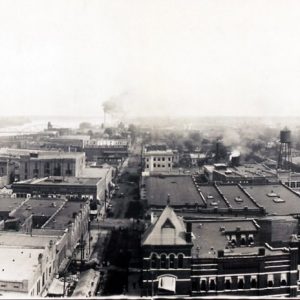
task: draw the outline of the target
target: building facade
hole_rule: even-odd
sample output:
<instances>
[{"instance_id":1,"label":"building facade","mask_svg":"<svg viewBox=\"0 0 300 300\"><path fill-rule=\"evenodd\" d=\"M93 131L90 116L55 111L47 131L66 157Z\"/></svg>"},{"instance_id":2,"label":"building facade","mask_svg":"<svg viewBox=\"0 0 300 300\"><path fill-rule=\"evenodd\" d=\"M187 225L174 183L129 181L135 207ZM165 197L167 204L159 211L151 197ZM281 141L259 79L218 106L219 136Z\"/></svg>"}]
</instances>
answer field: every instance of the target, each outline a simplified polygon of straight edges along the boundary
<instances>
[{"instance_id":1,"label":"building facade","mask_svg":"<svg viewBox=\"0 0 300 300\"><path fill-rule=\"evenodd\" d=\"M297 286L298 272L297 268L298 256L298 245L292 242L288 247L274 248L268 244L259 245L259 226L253 221L249 220L219 221L204 221L188 222L184 225L183 220L174 213L173 209L167 206L155 223L151 225L145 233L142 241L143 257L143 295L155 295L206 296L229 295L258 296L274 295L279 296L290 296L295 297L297 293Z\"/></svg>"}]
</instances>

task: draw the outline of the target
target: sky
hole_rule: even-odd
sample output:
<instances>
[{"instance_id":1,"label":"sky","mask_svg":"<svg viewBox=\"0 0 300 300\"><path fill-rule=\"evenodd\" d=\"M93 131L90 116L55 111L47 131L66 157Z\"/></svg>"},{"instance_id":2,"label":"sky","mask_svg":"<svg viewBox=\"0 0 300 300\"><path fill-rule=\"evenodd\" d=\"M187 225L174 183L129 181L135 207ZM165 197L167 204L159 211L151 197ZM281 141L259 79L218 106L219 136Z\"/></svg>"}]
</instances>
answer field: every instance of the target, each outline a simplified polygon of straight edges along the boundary
<instances>
[{"instance_id":1,"label":"sky","mask_svg":"<svg viewBox=\"0 0 300 300\"><path fill-rule=\"evenodd\" d=\"M279 0L238 0L234 1L216 0L150 0L0 0L0 115L63 115L103 115L102 103L113 98L124 115L207 116L299 116L300 109L300 1Z\"/></svg>"}]
</instances>

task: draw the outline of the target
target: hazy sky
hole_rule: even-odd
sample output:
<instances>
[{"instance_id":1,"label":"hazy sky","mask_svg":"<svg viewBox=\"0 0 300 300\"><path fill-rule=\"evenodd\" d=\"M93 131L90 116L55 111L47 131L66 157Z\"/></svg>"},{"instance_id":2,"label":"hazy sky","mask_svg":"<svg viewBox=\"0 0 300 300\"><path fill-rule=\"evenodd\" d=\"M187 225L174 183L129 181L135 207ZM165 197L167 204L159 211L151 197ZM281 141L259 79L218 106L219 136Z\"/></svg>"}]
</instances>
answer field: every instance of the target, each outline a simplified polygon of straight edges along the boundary
<instances>
[{"instance_id":1,"label":"hazy sky","mask_svg":"<svg viewBox=\"0 0 300 300\"><path fill-rule=\"evenodd\" d=\"M276 0L263 1L187 0L116 1L112 0L43 0L0 0L0 91L1 115L91 115L102 114L101 103L111 98L120 99L127 113L215 115L300 115L300 1Z\"/></svg>"}]
</instances>

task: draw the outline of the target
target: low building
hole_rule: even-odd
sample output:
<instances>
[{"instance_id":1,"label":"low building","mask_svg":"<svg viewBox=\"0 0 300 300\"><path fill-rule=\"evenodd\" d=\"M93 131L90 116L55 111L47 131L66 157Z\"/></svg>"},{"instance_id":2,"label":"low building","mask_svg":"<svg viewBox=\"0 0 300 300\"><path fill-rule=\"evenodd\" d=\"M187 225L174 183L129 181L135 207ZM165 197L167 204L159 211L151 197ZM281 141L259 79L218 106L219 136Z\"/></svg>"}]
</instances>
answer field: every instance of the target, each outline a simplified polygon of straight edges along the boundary
<instances>
[{"instance_id":1,"label":"low building","mask_svg":"<svg viewBox=\"0 0 300 300\"><path fill-rule=\"evenodd\" d=\"M254 220L221 220L212 221L204 220L184 223L182 218L178 217L169 205L163 211L157 221L146 230L142 239L143 261L142 281L143 295L148 296L160 295L201 296L233 295L246 296L265 296L270 295L295 297L297 293L297 276L298 248L291 242L290 247L274 248L268 244L259 244L260 228Z\"/></svg>"},{"instance_id":2,"label":"low building","mask_svg":"<svg viewBox=\"0 0 300 300\"><path fill-rule=\"evenodd\" d=\"M99 164L107 163L111 165L118 165L122 163L128 156L129 152L129 141L126 139L118 139L114 140L108 139L104 139L102 140L92 140L85 146L83 150L86 155L87 161L93 161Z\"/></svg>"},{"instance_id":3,"label":"low building","mask_svg":"<svg viewBox=\"0 0 300 300\"><path fill-rule=\"evenodd\" d=\"M204 166L204 173L206 177L209 182L235 183L246 184L259 184L257 183L265 184L271 182L277 182L279 181L275 170L273 170L264 165L260 164L246 164L238 166L233 167L229 167L225 164L215 164L210 166L208 165Z\"/></svg>"},{"instance_id":4,"label":"low building","mask_svg":"<svg viewBox=\"0 0 300 300\"><path fill-rule=\"evenodd\" d=\"M209 216L210 215L228 216L241 215L256 217L261 217L268 215L296 216L300 215L300 195L292 189L285 185L280 183L254 184L219 183L199 184L197 180L197 176L181 176L161 175L153 176L142 176L140 188L140 197L145 202L145 206L152 212L162 210L168 198L172 200L172 205L176 211L181 215L189 215L195 218L200 214Z\"/></svg>"},{"instance_id":5,"label":"low building","mask_svg":"<svg viewBox=\"0 0 300 300\"><path fill-rule=\"evenodd\" d=\"M101 200L103 196L105 189L104 183L101 178L69 177L56 177L52 176L54 177L49 177L37 179L31 179L13 183L12 185L13 193L17 195L17 197L36 196L43 196L62 195L68 197L68 198L73 197L80 199L97 199Z\"/></svg>"},{"instance_id":6,"label":"low building","mask_svg":"<svg viewBox=\"0 0 300 300\"><path fill-rule=\"evenodd\" d=\"M0 284L0 292L2 297L9 298L14 298L41 297L50 285L57 270L55 269L56 251L56 243L59 243L60 238L56 236L51 236L29 235L17 233L1 232L0 239L0 253L1 263Z\"/></svg>"}]
</instances>

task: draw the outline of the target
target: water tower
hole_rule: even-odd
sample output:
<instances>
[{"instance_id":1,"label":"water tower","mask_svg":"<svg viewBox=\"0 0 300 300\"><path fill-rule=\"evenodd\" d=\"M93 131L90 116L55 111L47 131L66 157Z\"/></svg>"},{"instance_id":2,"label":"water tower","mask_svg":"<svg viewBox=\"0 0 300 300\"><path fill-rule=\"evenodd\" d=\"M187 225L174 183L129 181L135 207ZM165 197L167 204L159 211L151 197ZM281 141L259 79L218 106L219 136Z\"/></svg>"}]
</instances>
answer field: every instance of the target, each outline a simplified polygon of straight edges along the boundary
<instances>
[{"instance_id":1,"label":"water tower","mask_svg":"<svg viewBox=\"0 0 300 300\"><path fill-rule=\"evenodd\" d=\"M291 155L291 131L286 128L280 131L280 147L278 155L278 164L277 168L279 169L288 170L291 168L291 164L292 160Z\"/></svg>"}]
</instances>

